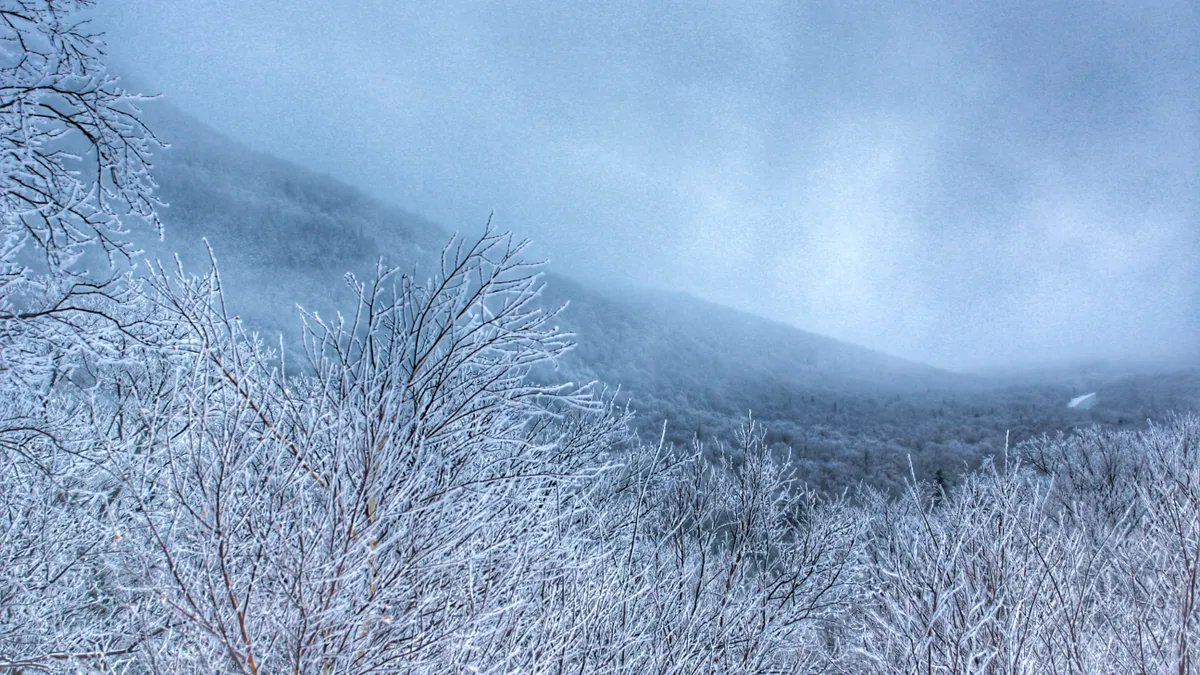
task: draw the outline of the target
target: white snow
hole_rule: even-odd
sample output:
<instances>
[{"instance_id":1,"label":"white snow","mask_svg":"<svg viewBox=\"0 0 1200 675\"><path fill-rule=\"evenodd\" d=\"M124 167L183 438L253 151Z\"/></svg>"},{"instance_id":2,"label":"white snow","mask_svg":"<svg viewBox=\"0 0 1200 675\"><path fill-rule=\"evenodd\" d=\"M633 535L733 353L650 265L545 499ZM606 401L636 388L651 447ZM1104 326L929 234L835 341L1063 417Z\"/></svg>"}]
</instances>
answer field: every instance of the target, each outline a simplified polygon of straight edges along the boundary
<instances>
[{"instance_id":1,"label":"white snow","mask_svg":"<svg viewBox=\"0 0 1200 675\"><path fill-rule=\"evenodd\" d=\"M1091 409L1097 402L1097 394L1094 392L1088 394L1082 395L1074 398L1069 401L1067 405L1070 408Z\"/></svg>"}]
</instances>

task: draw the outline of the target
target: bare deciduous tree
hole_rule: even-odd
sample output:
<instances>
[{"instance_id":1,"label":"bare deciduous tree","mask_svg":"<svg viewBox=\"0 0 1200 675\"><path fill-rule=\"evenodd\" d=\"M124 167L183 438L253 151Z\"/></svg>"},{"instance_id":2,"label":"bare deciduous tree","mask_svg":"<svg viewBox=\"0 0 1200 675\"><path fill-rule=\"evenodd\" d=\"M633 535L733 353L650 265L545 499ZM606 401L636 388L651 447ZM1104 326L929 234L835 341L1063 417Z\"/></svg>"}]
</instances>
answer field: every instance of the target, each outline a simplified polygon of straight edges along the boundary
<instances>
[{"instance_id":1,"label":"bare deciduous tree","mask_svg":"<svg viewBox=\"0 0 1200 675\"><path fill-rule=\"evenodd\" d=\"M105 70L99 41L75 17L74 10L88 3L59 0L23 0L0 4L0 496L0 668L50 668L127 652L133 643L107 579L106 555L118 534L109 527L106 484L95 469L101 458L79 424L100 364L122 359L123 344L145 335L147 314L138 306L125 279L85 274L82 257L90 248L129 258L122 215L144 219L158 227L147 158L156 141L138 119L138 97L127 94Z\"/></svg>"}]
</instances>

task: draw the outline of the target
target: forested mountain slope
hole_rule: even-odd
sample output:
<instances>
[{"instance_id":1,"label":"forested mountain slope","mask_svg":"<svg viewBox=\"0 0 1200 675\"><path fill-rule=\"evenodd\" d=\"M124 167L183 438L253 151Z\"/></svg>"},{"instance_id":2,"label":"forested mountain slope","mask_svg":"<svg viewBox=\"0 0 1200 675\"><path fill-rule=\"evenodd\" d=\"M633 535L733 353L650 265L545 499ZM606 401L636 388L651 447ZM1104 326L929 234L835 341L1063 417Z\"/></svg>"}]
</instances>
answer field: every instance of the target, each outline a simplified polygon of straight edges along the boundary
<instances>
[{"instance_id":1,"label":"forested mountain slope","mask_svg":"<svg viewBox=\"0 0 1200 675\"><path fill-rule=\"evenodd\" d=\"M549 305L569 304L560 321L577 335L578 346L559 366L575 381L598 381L619 391L637 413L635 424L644 437L656 439L666 423L666 439L676 444L731 438L750 413L763 424L776 451L793 450L811 483L832 489L862 481L894 487L909 474L909 457L920 477L949 479L986 456L1003 451L1006 436L1015 441L1092 422L1134 426L1166 410L1194 407L1200 400L1200 376L1192 372L1136 377L1090 376L1014 382L955 374L895 358L678 293L628 289L599 289L560 276L571 271L552 267L542 299ZM209 264L201 238L207 238L220 265L230 307L273 344L278 334L295 337L299 323L296 304L326 316L353 302L343 278L346 271L368 276L380 258L407 271L433 262L450 232L400 208L385 205L334 179L247 149L170 106L155 104L147 118L169 147L154 162L160 195L170 206L163 211L166 239L144 243L149 254L165 257L178 250L187 268L197 272ZM1101 388L1100 404L1092 411L1068 410L1064 403L1082 387ZM502 223L519 234L521 223Z\"/></svg>"},{"instance_id":2,"label":"forested mountain slope","mask_svg":"<svg viewBox=\"0 0 1200 675\"><path fill-rule=\"evenodd\" d=\"M581 333L580 360L603 379L644 388L664 385L671 389L694 390L707 388L712 380L733 385L741 394L725 389L723 400L708 402L714 406L749 403L736 400L747 387L785 387L802 383L805 391L825 393L896 393L962 386L972 383L972 379L893 357L705 301L687 294L639 289L623 289L600 292L556 276L546 291L551 302L571 302L566 319ZM644 349L632 352L624 348L639 343ZM693 368L698 364L709 364L702 372Z\"/></svg>"},{"instance_id":3,"label":"forested mountain slope","mask_svg":"<svg viewBox=\"0 0 1200 675\"><path fill-rule=\"evenodd\" d=\"M406 269L432 261L450 233L400 208L387 206L332 178L242 147L180 111L159 104L149 122L171 145L155 163L168 228L163 244L150 247L157 254L179 251L189 267L208 264L201 239L206 237L232 289L251 317L281 309L281 304L256 295L282 292L305 306L333 301L342 275L350 270L362 276L378 260ZM805 389L824 393L916 391L962 383L964 378L699 300L689 295L636 290L603 293L555 274L545 293L548 304L572 303L562 320L582 336L574 369L610 383L633 383L640 390L661 387L686 390L708 387L707 380L756 382L769 387L803 383ZM698 378L696 364L705 364L706 378ZM745 409L740 401L711 402Z\"/></svg>"},{"instance_id":4,"label":"forested mountain slope","mask_svg":"<svg viewBox=\"0 0 1200 675\"><path fill-rule=\"evenodd\" d=\"M204 270L210 264L204 240L211 246L222 275L231 306L267 335L294 334L298 325L297 304L326 316L351 301L344 279L344 274L370 275L380 257L399 267L409 268L439 252L448 236L442 229L402 209L385 205L338 181L240 145L171 106L159 103L148 108L147 122L170 147L155 157L155 176L160 185L157 193L169 206L161 211L166 225L163 241L141 241L148 254L166 259L177 252L189 273Z\"/></svg>"}]
</instances>

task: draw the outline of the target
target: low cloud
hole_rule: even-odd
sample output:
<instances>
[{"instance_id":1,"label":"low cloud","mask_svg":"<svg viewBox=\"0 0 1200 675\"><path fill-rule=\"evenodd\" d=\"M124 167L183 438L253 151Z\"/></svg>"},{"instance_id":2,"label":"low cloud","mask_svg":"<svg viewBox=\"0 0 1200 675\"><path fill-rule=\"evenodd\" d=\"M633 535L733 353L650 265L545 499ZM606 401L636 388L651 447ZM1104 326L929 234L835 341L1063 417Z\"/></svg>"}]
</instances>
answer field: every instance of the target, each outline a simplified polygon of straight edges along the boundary
<instances>
[{"instance_id":1,"label":"low cloud","mask_svg":"<svg viewBox=\"0 0 1200 675\"><path fill-rule=\"evenodd\" d=\"M605 282L643 283L679 289L888 352L957 369L1085 358L1168 357L1194 352L1200 327L1198 186L1200 159L1200 20L1191 2L1079 6L1069 3L698 3L440 3L435 10L380 1L334 7L313 1L207 0L184 4L129 0L103 8L98 18L122 67L159 86L168 98L242 141L319 169L455 228L470 228L494 209L501 223L531 237L561 272Z\"/></svg>"}]
</instances>

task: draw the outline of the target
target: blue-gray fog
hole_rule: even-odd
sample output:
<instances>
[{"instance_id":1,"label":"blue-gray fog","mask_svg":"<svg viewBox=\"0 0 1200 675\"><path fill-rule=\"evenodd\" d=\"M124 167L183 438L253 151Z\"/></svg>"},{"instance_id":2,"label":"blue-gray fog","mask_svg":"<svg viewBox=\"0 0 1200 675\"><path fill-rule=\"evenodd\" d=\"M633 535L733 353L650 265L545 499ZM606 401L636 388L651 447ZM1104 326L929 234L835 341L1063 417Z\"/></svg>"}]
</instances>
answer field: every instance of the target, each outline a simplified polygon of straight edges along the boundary
<instances>
[{"instance_id":1,"label":"blue-gray fog","mask_svg":"<svg viewBox=\"0 0 1200 675\"><path fill-rule=\"evenodd\" d=\"M460 2L422 3L235 0L109 2L98 18L118 67L148 83L175 103L250 146L303 163L453 228L473 229L494 209L501 224L533 239L559 272L606 282L671 287L896 355L957 369L1097 358L1169 358L1194 353L1200 340L1200 15L1194 2L800 2L794 1L606 3Z\"/></svg>"}]
</instances>

